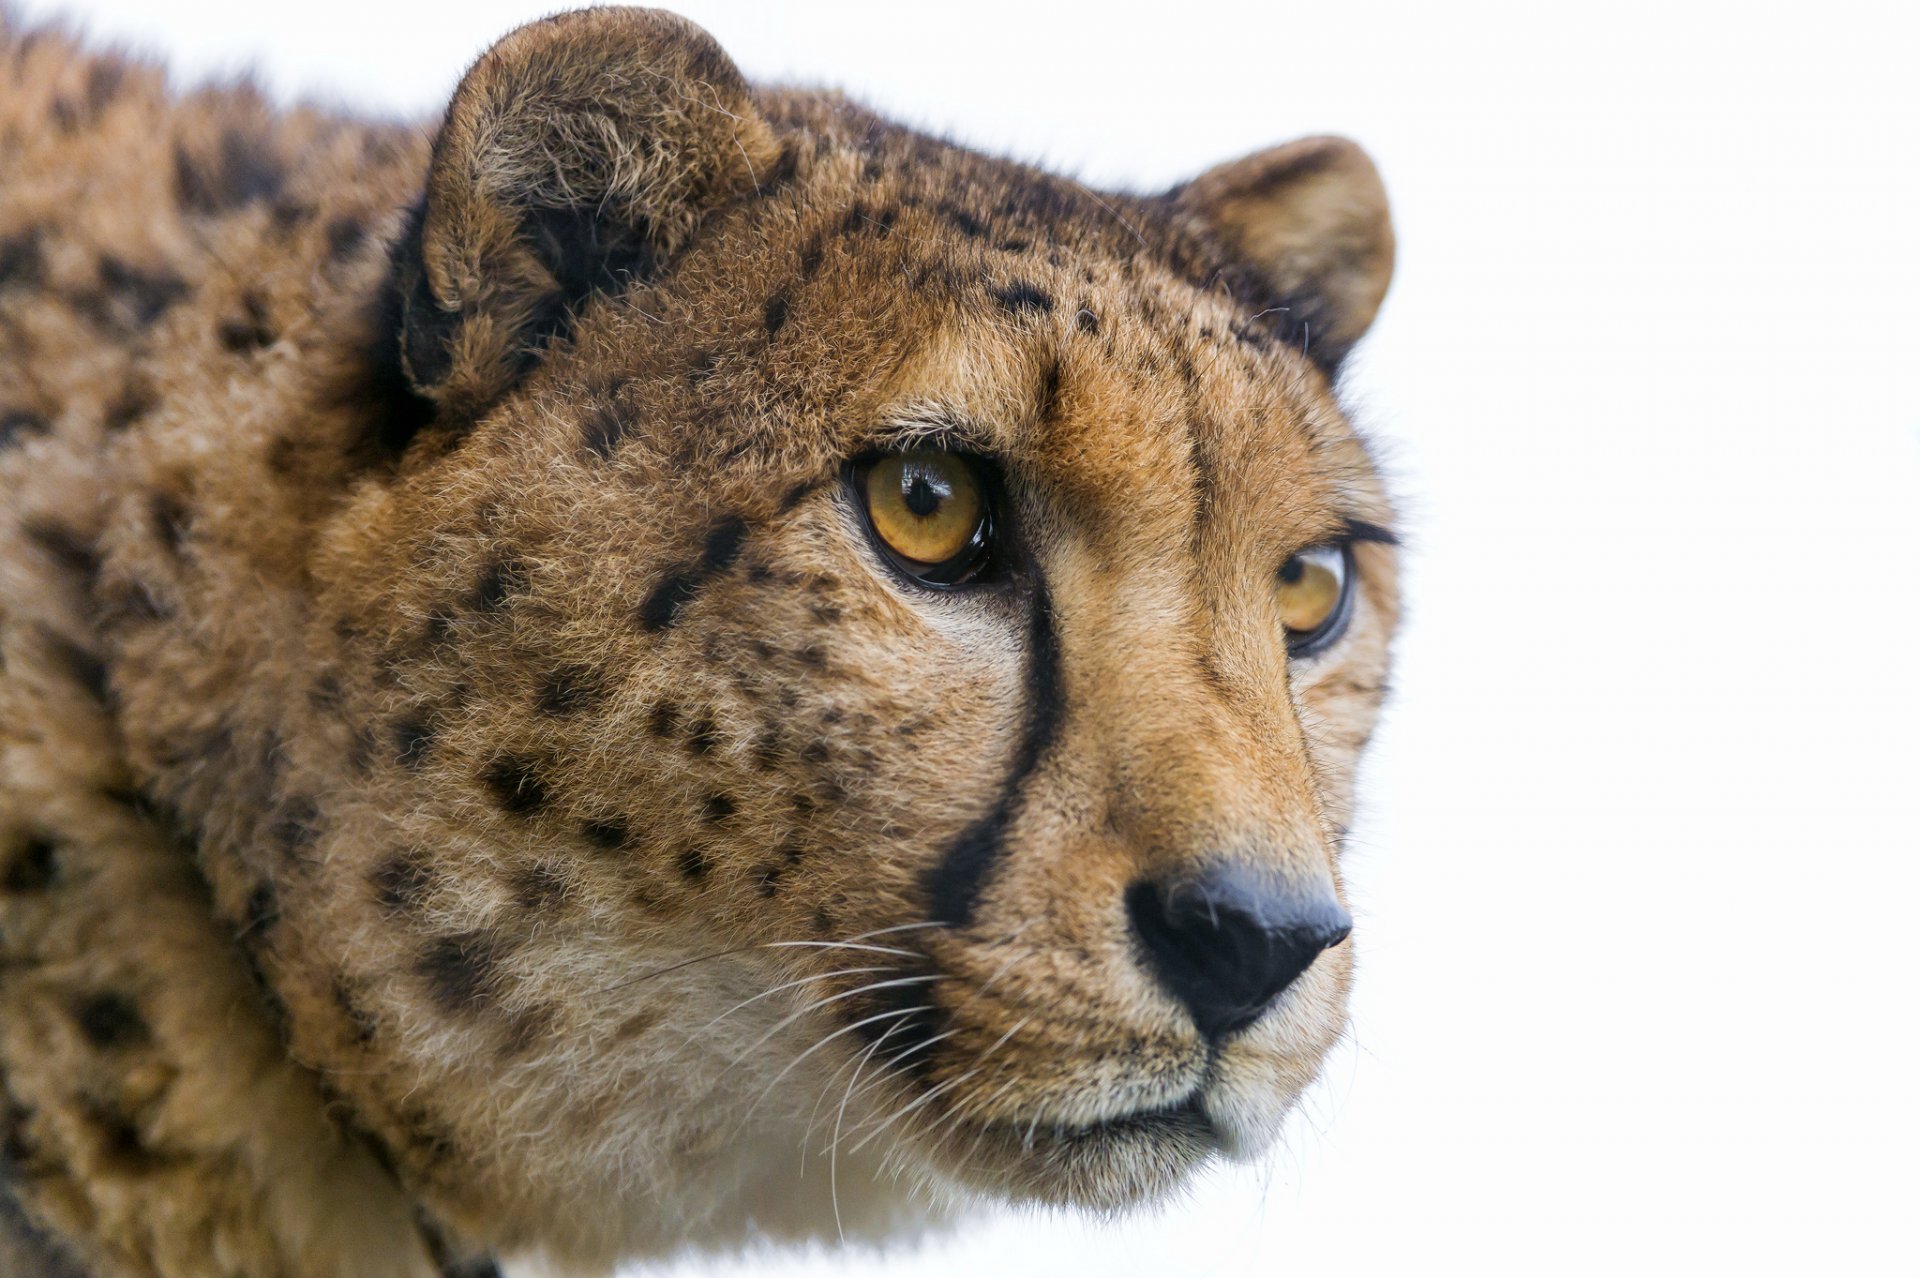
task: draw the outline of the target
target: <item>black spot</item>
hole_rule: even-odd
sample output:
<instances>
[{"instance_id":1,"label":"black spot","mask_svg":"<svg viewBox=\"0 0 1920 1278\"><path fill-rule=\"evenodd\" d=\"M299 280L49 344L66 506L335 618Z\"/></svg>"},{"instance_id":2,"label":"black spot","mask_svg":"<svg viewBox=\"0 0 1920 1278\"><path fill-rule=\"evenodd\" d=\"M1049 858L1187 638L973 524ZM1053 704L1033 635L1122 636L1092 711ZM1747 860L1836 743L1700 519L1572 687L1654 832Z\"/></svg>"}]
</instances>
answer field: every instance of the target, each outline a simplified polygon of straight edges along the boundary
<instances>
[{"instance_id":1,"label":"black spot","mask_svg":"<svg viewBox=\"0 0 1920 1278\"><path fill-rule=\"evenodd\" d=\"M366 240L368 229L363 218L354 214L342 214L334 217L328 222L324 232L327 256L334 261L340 261L354 254Z\"/></svg>"},{"instance_id":2,"label":"black spot","mask_svg":"<svg viewBox=\"0 0 1920 1278\"><path fill-rule=\"evenodd\" d=\"M567 887L565 876L558 868L546 863L536 863L517 874L514 883L514 898L522 909L537 910L555 905L564 899Z\"/></svg>"},{"instance_id":3,"label":"black spot","mask_svg":"<svg viewBox=\"0 0 1920 1278\"><path fill-rule=\"evenodd\" d=\"M500 981L499 964L505 953L505 946L499 937L478 931L470 931L437 939L417 960L416 970L426 983L429 995L442 1010L451 1013L471 1013L481 1010L497 999Z\"/></svg>"},{"instance_id":4,"label":"black spot","mask_svg":"<svg viewBox=\"0 0 1920 1278\"><path fill-rule=\"evenodd\" d=\"M1057 415L1062 378L1062 372L1059 359L1050 359L1044 373L1038 397L1038 414L1041 421L1050 421Z\"/></svg>"},{"instance_id":5,"label":"black spot","mask_svg":"<svg viewBox=\"0 0 1920 1278\"><path fill-rule=\"evenodd\" d=\"M711 865L704 849L697 846L689 846L680 853L676 863L679 871L683 877L696 882L704 879L710 871Z\"/></svg>"},{"instance_id":6,"label":"black spot","mask_svg":"<svg viewBox=\"0 0 1920 1278\"><path fill-rule=\"evenodd\" d=\"M703 816L708 823L721 823L732 817L737 812L737 805L734 799L723 793L716 793L707 797L703 805Z\"/></svg>"},{"instance_id":7,"label":"black spot","mask_svg":"<svg viewBox=\"0 0 1920 1278\"><path fill-rule=\"evenodd\" d=\"M593 671L580 666L563 666L550 672L543 678L536 696L536 707L542 713L555 716L571 715L593 704L603 695Z\"/></svg>"},{"instance_id":8,"label":"black spot","mask_svg":"<svg viewBox=\"0 0 1920 1278\"><path fill-rule=\"evenodd\" d=\"M243 904L241 924L242 937L258 940L264 938L281 916L281 911L277 892L271 882L261 882L254 889Z\"/></svg>"},{"instance_id":9,"label":"black spot","mask_svg":"<svg viewBox=\"0 0 1920 1278\"><path fill-rule=\"evenodd\" d=\"M390 729L390 735L393 742L397 761L410 768L417 768L424 763L435 739L435 727L423 717L408 717L395 722Z\"/></svg>"},{"instance_id":10,"label":"black spot","mask_svg":"<svg viewBox=\"0 0 1920 1278\"><path fill-rule=\"evenodd\" d=\"M75 306L97 323L105 326L136 330L147 328L191 291L185 280L170 271L148 271L137 268L110 254L101 258L99 269L102 293L97 297L75 298Z\"/></svg>"},{"instance_id":11,"label":"black spot","mask_svg":"<svg viewBox=\"0 0 1920 1278\"><path fill-rule=\"evenodd\" d=\"M188 211L200 214L217 214L276 197L287 179L279 157L273 154L265 137L231 127L223 132L213 154L193 154L185 146L175 147L175 177L178 200Z\"/></svg>"},{"instance_id":12,"label":"black spot","mask_svg":"<svg viewBox=\"0 0 1920 1278\"><path fill-rule=\"evenodd\" d=\"M805 246L800 257L799 265L802 278L809 280L814 277L822 263L823 257L823 250L820 240L816 237Z\"/></svg>"},{"instance_id":13,"label":"black spot","mask_svg":"<svg viewBox=\"0 0 1920 1278\"><path fill-rule=\"evenodd\" d=\"M12 893L42 891L52 886L57 876L56 847L51 841L39 838L31 838L17 850L0 880L0 888Z\"/></svg>"},{"instance_id":14,"label":"black spot","mask_svg":"<svg viewBox=\"0 0 1920 1278\"><path fill-rule=\"evenodd\" d=\"M109 432L116 433L124 431L157 405L157 396L152 387L141 379L133 378L124 385L118 395L104 407L103 426Z\"/></svg>"},{"instance_id":15,"label":"black spot","mask_svg":"<svg viewBox=\"0 0 1920 1278\"><path fill-rule=\"evenodd\" d=\"M655 586L639 609L638 620L644 630L657 631L672 625L685 605L690 602L707 579L725 572L736 560L743 546L747 530L745 522L736 516L722 521L711 529L706 538L699 561L691 567L671 573Z\"/></svg>"},{"instance_id":16,"label":"black spot","mask_svg":"<svg viewBox=\"0 0 1920 1278\"><path fill-rule=\"evenodd\" d=\"M289 800L272 827L271 834L286 855L297 858L305 854L319 836L322 822L317 805L311 797L299 796Z\"/></svg>"},{"instance_id":17,"label":"black spot","mask_svg":"<svg viewBox=\"0 0 1920 1278\"><path fill-rule=\"evenodd\" d=\"M617 405L609 401L598 404L588 412L581 426L582 443L591 454L603 460L610 458L628 434L630 421Z\"/></svg>"},{"instance_id":18,"label":"black spot","mask_svg":"<svg viewBox=\"0 0 1920 1278\"><path fill-rule=\"evenodd\" d=\"M982 238L988 230L985 224L968 212L951 203L943 203L937 207L938 213L957 229L970 238Z\"/></svg>"},{"instance_id":19,"label":"black spot","mask_svg":"<svg viewBox=\"0 0 1920 1278\"><path fill-rule=\"evenodd\" d=\"M816 670L825 669L827 664L827 654L823 645L813 644L799 650L794 653L795 658L803 665Z\"/></svg>"},{"instance_id":20,"label":"black spot","mask_svg":"<svg viewBox=\"0 0 1920 1278\"><path fill-rule=\"evenodd\" d=\"M765 328L769 338L774 337L785 324L788 316L789 304L784 294L776 294L766 302L763 316Z\"/></svg>"},{"instance_id":21,"label":"black spot","mask_svg":"<svg viewBox=\"0 0 1920 1278\"><path fill-rule=\"evenodd\" d=\"M174 494L162 492L153 494L150 504L150 510L156 532L165 550L178 557L187 535L190 517L190 513L182 500Z\"/></svg>"},{"instance_id":22,"label":"black spot","mask_svg":"<svg viewBox=\"0 0 1920 1278\"><path fill-rule=\"evenodd\" d=\"M1099 330L1099 323L1098 318L1094 311L1084 306L1076 313L1076 325L1081 332L1091 335L1097 334Z\"/></svg>"},{"instance_id":23,"label":"black spot","mask_svg":"<svg viewBox=\"0 0 1920 1278\"><path fill-rule=\"evenodd\" d=\"M100 1050L110 1050L138 1045L148 1040L150 1033L136 1003L125 995L112 992L104 992L83 997L74 1004L72 1011L74 1020L82 1035L91 1046Z\"/></svg>"},{"instance_id":24,"label":"black spot","mask_svg":"<svg viewBox=\"0 0 1920 1278\"><path fill-rule=\"evenodd\" d=\"M603 818L584 822L581 828L582 835L597 847L609 851L622 849L629 844L631 837L630 829L625 823L616 819Z\"/></svg>"},{"instance_id":25,"label":"black spot","mask_svg":"<svg viewBox=\"0 0 1920 1278\"><path fill-rule=\"evenodd\" d=\"M649 716L648 729L653 736L663 739L671 738L676 730L679 713L678 709L672 702L662 702L655 705Z\"/></svg>"},{"instance_id":26,"label":"black spot","mask_svg":"<svg viewBox=\"0 0 1920 1278\"><path fill-rule=\"evenodd\" d=\"M1011 284L993 291L994 300L1003 308L1016 314L1028 310L1050 313L1054 304L1051 296L1032 283L1022 280L1016 280Z\"/></svg>"},{"instance_id":27,"label":"black spot","mask_svg":"<svg viewBox=\"0 0 1920 1278\"><path fill-rule=\"evenodd\" d=\"M503 809L515 815L527 816L539 810L549 802L550 794L532 762L522 757L504 754L494 759L479 778Z\"/></svg>"},{"instance_id":28,"label":"black spot","mask_svg":"<svg viewBox=\"0 0 1920 1278\"><path fill-rule=\"evenodd\" d=\"M712 351L698 351L690 358L687 373L687 379L690 385L698 385L710 379L718 367L718 356Z\"/></svg>"},{"instance_id":29,"label":"black spot","mask_svg":"<svg viewBox=\"0 0 1920 1278\"><path fill-rule=\"evenodd\" d=\"M107 666L97 654L67 638L43 627L43 636L52 655L58 663L65 667L67 674L96 701L104 705L110 700Z\"/></svg>"},{"instance_id":30,"label":"black spot","mask_svg":"<svg viewBox=\"0 0 1920 1278\"><path fill-rule=\"evenodd\" d=\"M780 764L784 753L784 742L781 734L777 728L769 728L758 737L755 743L752 756L755 767L762 771L772 771Z\"/></svg>"},{"instance_id":31,"label":"black spot","mask_svg":"<svg viewBox=\"0 0 1920 1278\"><path fill-rule=\"evenodd\" d=\"M348 1024L351 1038L355 1045L364 1048L373 1042L378 1032L378 1019L372 1012L363 1006L359 992L352 981L344 974L336 974L331 981L331 992L334 1003Z\"/></svg>"},{"instance_id":32,"label":"black spot","mask_svg":"<svg viewBox=\"0 0 1920 1278\"><path fill-rule=\"evenodd\" d=\"M97 574L100 565L95 546L71 527L51 521L31 520L22 524L23 535L70 573L91 579Z\"/></svg>"},{"instance_id":33,"label":"black spot","mask_svg":"<svg viewBox=\"0 0 1920 1278\"><path fill-rule=\"evenodd\" d=\"M782 148L773 166L760 179L757 186L757 194L764 197L772 194L794 178L798 164L798 148L796 143L789 141Z\"/></svg>"},{"instance_id":34,"label":"black spot","mask_svg":"<svg viewBox=\"0 0 1920 1278\"><path fill-rule=\"evenodd\" d=\"M376 899L382 908L393 914L409 914L418 909L433 886L434 873L427 857L419 851L407 850L390 855L368 874Z\"/></svg>"},{"instance_id":35,"label":"black spot","mask_svg":"<svg viewBox=\"0 0 1920 1278\"><path fill-rule=\"evenodd\" d=\"M514 594L524 591L528 585L529 575L525 563L517 558L507 558L491 562L482 572L470 598L471 607L481 611L497 610Z\"/></svg>"},{"instance_id":36,"label":"black spot","mask_svg":"<svg viewBox=\"0 0 1920 1278\"><path fill-rule=\"evenodd\" d=\"M271 325L266 301L256 293L248 292L242 298L242 315L223 318L216 327L216 336L226 349L237 354L249 354L271 346L278 336Z\"/></svg>"},{"instance_id":37,"label":"black spot","mask_svg":"<svg viewBox=\"0 0 1920 1278\"><path fill-rule=\"evenodd\" d=\"M711 755L722 742L716 725L711 717L703 715L690 726L686 740L686 747L695 754L703 756Z\"/></svg>"},{"instance_id":38,"label":"black spot","mask_svg":"<svg viewBox=\"0 0 1920 1278\"><path fill-rule=\"evenodd\" d=\"M1025 721L1011 767L993 810L960 833L927 875L925 885L933 921L966 926L989 873L1003 854L1006 834L1018 810L1024 785L1055 740L1066 712L1057 636L1044 583L1036 580L1027 648Z\"/></svg>"},{"instance_id":39,"label":"black spot","mask_svg":"<svg viewBox=\"0 0 1920 1278\"><path fill-rule=\"evenodd\" d=\"M813 481L804 481L794 485L783 495L778 508L779 513L784 514L795 508L812 490L814 486ZM755 569L757 573L764 569ZM755 580L761 580L756 576Z\"/></svg>"},{"instance_id":40,"label":"black spot","mask_svg":"<svg viewBox=\"0 0 1920 1278\"><path fill-rule=\"evenodd\" d=\"M35 227L0 238L0 288L18 285L27 288L41 288L45 282L45 259L41 243L42 229Z\"/></svg>"},{"instance_id":41,"label":"black spot","mask_svg":"<svg viewBox=\"0 0 1920 1278\"><path fill-rule=\"evenodd\" d=\"M30 436L37 437L49 435L53 428L45 416L25 409L9 408L0 410L0 448L8 447Z\"/></svg>"}]
</instances>

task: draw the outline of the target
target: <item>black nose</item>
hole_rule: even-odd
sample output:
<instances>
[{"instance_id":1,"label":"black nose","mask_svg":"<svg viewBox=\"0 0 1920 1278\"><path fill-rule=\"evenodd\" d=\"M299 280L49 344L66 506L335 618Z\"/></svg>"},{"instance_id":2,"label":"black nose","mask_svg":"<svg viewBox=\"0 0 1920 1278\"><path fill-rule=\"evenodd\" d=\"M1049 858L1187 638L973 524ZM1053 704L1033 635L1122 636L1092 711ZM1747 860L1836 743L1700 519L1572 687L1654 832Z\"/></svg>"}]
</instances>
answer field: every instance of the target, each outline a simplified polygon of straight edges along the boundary
<instances>
[{"instance_id":1,"label":"black nose","mask_svg":"<svg viewBox=\"0 0 1920 1278\"><path fill-rule=\"evenodd\" d=\"M1151 969L1191 1013L1202 1034L1215 1040L1253 1022L1328 948L1347 938L1352 920L1327 886L1293 887L1281 878L1243 865L1225 864L1208 868L1198 876L1166 884L1149 880L1134 883L1126 893L1126 904L1133 926L1144 944Z\"/></svg>"}]
</instances>

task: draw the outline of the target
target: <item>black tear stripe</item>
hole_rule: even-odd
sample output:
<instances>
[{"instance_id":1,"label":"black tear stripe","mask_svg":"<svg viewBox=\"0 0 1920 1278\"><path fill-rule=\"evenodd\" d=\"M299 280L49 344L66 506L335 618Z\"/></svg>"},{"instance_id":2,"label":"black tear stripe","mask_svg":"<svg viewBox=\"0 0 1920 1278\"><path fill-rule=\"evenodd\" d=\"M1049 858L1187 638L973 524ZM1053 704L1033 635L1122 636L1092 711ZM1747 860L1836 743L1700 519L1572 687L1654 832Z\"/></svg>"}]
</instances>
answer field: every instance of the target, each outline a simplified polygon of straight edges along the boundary
<instances>
[{"instance_id":1,"label":"black tear stripe","mask_svg":"<svg viewBox=\"0 0 1920 1278\"><path fill-rule=\"evenodd\" d=\"M1037 582L1029 638L1029 653L1025 679L1027 703L1019 746L997 802L991 812L964 830L950 845L925 880L932 921L960 928L969 924L985 882L1004 851L1006 833L1018 813L1024 785L1057 738L1066 710L1060 667L1060 653L1050 601L1044 581Z\"/></svg>"}]
</instances>

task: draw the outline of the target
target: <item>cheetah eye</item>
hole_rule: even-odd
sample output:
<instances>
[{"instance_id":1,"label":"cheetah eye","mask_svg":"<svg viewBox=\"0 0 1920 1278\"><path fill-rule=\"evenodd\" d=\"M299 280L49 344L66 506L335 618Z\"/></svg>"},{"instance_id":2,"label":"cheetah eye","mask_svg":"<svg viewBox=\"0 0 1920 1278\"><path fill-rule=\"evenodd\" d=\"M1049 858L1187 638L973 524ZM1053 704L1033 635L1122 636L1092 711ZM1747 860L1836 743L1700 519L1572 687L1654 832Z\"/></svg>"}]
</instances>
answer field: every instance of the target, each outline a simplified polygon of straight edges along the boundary
<instances>
[{"instance_id":1,"label":"cheetah eye","mask_svg":"<svg viewBox=\"0 0 1920 1278\"><path fill-rule=\"evenodd\" d=\"M986 565L991 547L991 504L979 463L963 454L931 449L918 449L880 456L853 469L852 482L876 542L895 564L918 581L935 586L956 586L974 579Z\"/></svg>"},{"instance_id":2,"label":"cheetah eye","mask_svg":"<svg viewBox=\"0 0 1920 1278\"><path fill-rule=\"evenodd\" d=\"M1352 608L1352 566L1350 549L1344 543L1310 548L1293 555L1279 570L1276 589L1281 619L1287 633L1288 653L1295 658L1314 655L1333 645L1345 631Z\"/></svg>"}]
</instances>

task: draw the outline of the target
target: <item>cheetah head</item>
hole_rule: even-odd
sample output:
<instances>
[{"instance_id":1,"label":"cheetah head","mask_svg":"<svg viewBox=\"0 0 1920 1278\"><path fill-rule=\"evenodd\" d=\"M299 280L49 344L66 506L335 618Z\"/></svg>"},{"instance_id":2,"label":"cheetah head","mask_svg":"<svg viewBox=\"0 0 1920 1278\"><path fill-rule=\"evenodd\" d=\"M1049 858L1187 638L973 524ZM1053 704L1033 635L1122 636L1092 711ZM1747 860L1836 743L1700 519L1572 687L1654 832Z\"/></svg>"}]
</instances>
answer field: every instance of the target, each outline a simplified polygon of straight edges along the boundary
<instances>
[{"instance_id":1,"label":"cheetah head","mask_svg":"<svg viewBox=\"0 0 1920 1278\"><path fill-rule=\"evenodd\" d=\"M480 1235L593 1257L745 1235L877 1232L972 1194L1110 1209L1164 1196L1210 1159L1256 1156L1342 1031L1351 960L1339 855L1357 760L1377 713L1397 604L1389 504L1330 383L1385 294L1393 243L1378 177L1351 144L1318 138L1255 154L1157 196L1114 195L897 128L831 95L754 90L704 32L662 13L612 9L562 15L508 35L466 75L436 139L419 204L393 244L371 358L384 392L368 432L387 460L318 530L309 554L315 599L303 641L329 693L283 710L288 756L314 774L312 870L289 881L267 976L288 1009L294 1051L316 1065L434 1209Z\"/></svg>"}]
</instances>

